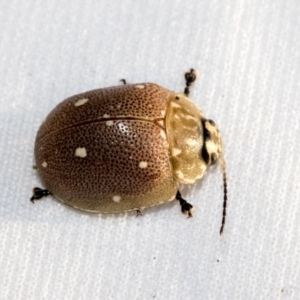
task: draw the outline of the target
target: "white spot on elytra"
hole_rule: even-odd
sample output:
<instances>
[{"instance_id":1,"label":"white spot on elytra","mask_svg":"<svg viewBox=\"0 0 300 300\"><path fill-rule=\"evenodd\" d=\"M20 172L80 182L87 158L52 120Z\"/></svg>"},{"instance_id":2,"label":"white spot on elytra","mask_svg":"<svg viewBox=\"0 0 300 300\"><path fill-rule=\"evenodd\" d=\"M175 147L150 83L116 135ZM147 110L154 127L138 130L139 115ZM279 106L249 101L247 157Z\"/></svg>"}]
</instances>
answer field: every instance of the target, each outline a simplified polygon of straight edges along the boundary
<instances>
[{"instance_id":1,"label":"white spot on elytra","mask_svg":"<svg viewBox=\"0 0 300 300\"><path fill-rule=\"evenodd\" d=\"M85 98L83 99L81 99L77 101L74 105L76 106L80 106L86 104L84 103L88 102L89 99Z\"/></svg>"},{"instance_id":2,"label":"white spot on elytra","mask_svg":"<svg viewBox=\"0 0 300 300\"><path fill-rule=\"evenodd\" d=\"M106 121L106 125L108 126L112 126L113 125L113 121L109 120L110 121Z\"/></svg>"},{"instance_id":3,"label":"white spot on elytra","mask_svg":"<svg viewBox=\"0 0 300 300\"><path fill-rule=\"evenodd\" d=\"M172 156L176 156L180 154L182 151L181 150L177 148L173 148L172 151Z\"/></svg>"},{"instance_id":4,"label":"white spot on elytra","mask_svg":"<svg viewBox=\"0 0 300 300\"><path fill-rule=\"evenodd\" d=\"M165 121L161 120L157 122L159 123L158 124L162 127L164 127L164 122Z\"/></svg>"},{"instance_id":5,"label":"white spot on elytra","mask_svg":"<svg viewBox=\"0 0 300 300\"><path fill-rule=\"evenodd\" d=\"M48 165L46 161L45 160L42 164L42 165L45 169Z\"/></svg>"},{"instance_id":6,"label":"white spot on elytra","mask_svg":"<svg viewBox=\"0 0 300 300\"><path fill-rule=\"evenodd\" d=\"M104 113L103 118L109 118L111 116L107 114L105 114Z\"/></svg>"},{"instance_id":7,"label":"white spot on elytra","mask_svg":"<svg viewBox=\"0 0 300 300\"><path fill-rule=\"evenodd\" d=\"M87 156L86 148L84 147L80 148L82 147L78 147L75 151L75 156L81 157L83 158Z\"/></svg>"},{"instance_id":8,"label":"white spot on elytra","mask_svg":"<svg viewBox=\"0 0 300 300\"><path fill-rule=\"evenodd\" d=\"M135 88L142 89L146 88L145 87L144 85L135 85Z\"/></svg>"},{"instance_id":9,"label":"white spot on elytra","mask_svg":"<svg viewBox=\"0 0 300 300\"><path fill-rule=\"evenodd\" d=\"M166 110L161 110L161 114L164 118L166 112L164 111Z\"/></svg>"},{"instance_id":10,"label":"white spot on elytra","mask_svg":"<svg viewBox=\"0 0 300 300\"><path fill-rule=\"evenodd\" d=\"M117 195L116 195L112 197L112 199L114 202L119 203L121 199L121 196Z\"/></svg>"},{"instance_id":11,"label":"white spot on elytra","mask_svg":"<svg viewBox=\"0 0 300 300\"><path fill-rule=\"evenodd\" d=\"M146 168L147 168L148 164L146 161L143 161L139 163L139 167L143 169Z\"/></svg>"},{"instance_id":12,"label":"white spot on elytra","mask_svg":"<svg viewBox=\"0 0 300 300\"><path fill-rule=\"evenodd\" d=\"M160 132L161 137L166 140L166 135L165 131L161 129Z\"/></svg>"}]
</instances>

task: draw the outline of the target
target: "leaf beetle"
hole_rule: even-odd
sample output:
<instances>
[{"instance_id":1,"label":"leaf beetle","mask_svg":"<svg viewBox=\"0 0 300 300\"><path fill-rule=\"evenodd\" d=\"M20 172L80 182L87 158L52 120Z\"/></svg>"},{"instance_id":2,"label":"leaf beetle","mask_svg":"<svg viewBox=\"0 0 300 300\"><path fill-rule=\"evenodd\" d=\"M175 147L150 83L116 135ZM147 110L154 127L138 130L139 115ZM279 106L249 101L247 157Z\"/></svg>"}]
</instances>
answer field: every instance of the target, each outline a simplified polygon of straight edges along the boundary
<instances>
[{"instance_id":1,"label":"leaf beetle","mask_svg":"<svg viewBox=\"0 0 300 300\"><path fill-rule=\"evenodd\" d=\"M56 106L41 125L37 133L34 150L37 170L45 189L34 187L31 202L51 195L66 204L80 210L97 213L120 213L136 210L139 214L142 209L177 199L181 206L181 211L191 217L193 206L182 198L177 183L192 184L202 177L209 166L219 161L222 168L224 195L222 222L220 234L222 234L225 223L227 196L225 162L222 156L222 143L218 128L212 120L205 118L203 114L189 99L190 86L196 79L196 73L192 68L185 76L186 86L183 93L176 93L152 83L127 84L123 79L123 85L89 91L66 99Z\"/></svg>"}]
</instances>

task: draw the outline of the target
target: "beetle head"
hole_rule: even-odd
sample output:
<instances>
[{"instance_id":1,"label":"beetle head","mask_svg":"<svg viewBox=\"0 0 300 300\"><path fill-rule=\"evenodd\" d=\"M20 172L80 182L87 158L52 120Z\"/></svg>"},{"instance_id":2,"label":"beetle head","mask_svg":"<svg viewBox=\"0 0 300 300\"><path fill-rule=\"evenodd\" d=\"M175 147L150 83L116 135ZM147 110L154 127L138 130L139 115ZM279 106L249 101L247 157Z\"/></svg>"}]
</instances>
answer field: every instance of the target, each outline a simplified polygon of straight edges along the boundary
<instances>
[{"instance_id":1,"label":"beetle head","mask_svg":"<svg viewBox=\"0 0 300 300\"><path fill-rule=\"evenodd\" d=\"M200 156L204 161L207 165L213 165L219 158L222 152L222 143L218 128L215 123L211 120L206 119L202 118L201 121L203 129L203 135L204 141L203 146L201 150Z\"/></svg>"}]
</instances>

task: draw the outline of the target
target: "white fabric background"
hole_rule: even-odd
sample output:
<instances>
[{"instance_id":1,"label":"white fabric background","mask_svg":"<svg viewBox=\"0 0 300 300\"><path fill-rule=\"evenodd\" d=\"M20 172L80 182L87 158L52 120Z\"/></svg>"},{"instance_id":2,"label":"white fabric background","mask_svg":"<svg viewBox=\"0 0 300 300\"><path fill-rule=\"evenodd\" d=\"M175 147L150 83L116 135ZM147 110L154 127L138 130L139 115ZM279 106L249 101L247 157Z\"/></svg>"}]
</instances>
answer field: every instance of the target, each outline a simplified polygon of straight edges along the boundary
<instances>
[{"instance_id":1,"label":"white fabric background","mask_svg":"<svg viewBox=\"0 0 300 300\"><path fill-rule=\"evenodd\" d=\"M300 127L300 1L261 0L223 1L198 0L190 1L121 1L37 0L15 1L2 0L0 6L0 80L1 86L0 109L0 155L1 159L0 204L0 299L236 299L300 299L300 162L299 157ZM190 96L201 108L206 115L217 123L223 135L228 177L228 215L224 235L219 237L222 207L222 179L219 167L215 167L195 186L183 189L183 195L195 205L194 218L186 220L176 202L145 210L142 218L136 218L135 213L113 216L97 216L74 211L49 197L33 205L29 201L32 187L41 185L33 166L33 149L36 132L42 121L53 107L66 97L95 88L117 85L119 79L125 78L131 83L152 81L175 91L182 91L184 86L183 73L192 67L200 74Z\"/></svg>"}]
</instances>

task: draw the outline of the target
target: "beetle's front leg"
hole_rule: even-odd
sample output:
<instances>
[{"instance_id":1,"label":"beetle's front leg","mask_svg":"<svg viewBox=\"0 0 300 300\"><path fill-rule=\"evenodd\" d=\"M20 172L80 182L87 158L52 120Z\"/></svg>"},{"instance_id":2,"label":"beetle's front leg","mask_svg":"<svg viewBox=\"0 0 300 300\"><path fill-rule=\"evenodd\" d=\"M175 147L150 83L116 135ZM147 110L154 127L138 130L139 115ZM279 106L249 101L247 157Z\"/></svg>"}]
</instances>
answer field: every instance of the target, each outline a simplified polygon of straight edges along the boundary
<instances>
[{"instance_id":1,"label":"beetle's front leg","mask_svg":"<svg viewBox=\"0 0 300 300\"><path fill-rule=\"evenodd\" d=\"M176 200L178 200L179 201L181 206L181 210L183 214L187 214L189 219L191 216L192 218L192 213L191 213L193 209L193 205L192 205L186 201L186 200L182 198L181 194L178 189L178 191L176 195Z\"/></svg>"},{"instance_id":2,"label":"beetle's front leg","mask_svg":"<svg viewBox=\"0 0 300 300\"><path fill-rule=\"evenodd\" d=\"M30 200L33 204L35 200L40 200L40 199L49 195L52 195L50 191L46 189L43 189L36 187L33 190L33 195L30 199Z\"/></svg>"},{"instance_id":3,"label":"beetle's front leg","mask_svg":"<svg viewBox=\"0 0 300 300\"><path fill-rule=\"evenodd\" d=\"M194 69L190 69L190 71L185 73L185 76L186 86L184 90L184 94L188 97L189 96L190 88L193 82L195 82L197 78L197 74Z\"/></svg>"}]
</instances>

